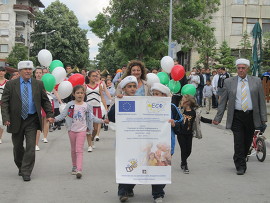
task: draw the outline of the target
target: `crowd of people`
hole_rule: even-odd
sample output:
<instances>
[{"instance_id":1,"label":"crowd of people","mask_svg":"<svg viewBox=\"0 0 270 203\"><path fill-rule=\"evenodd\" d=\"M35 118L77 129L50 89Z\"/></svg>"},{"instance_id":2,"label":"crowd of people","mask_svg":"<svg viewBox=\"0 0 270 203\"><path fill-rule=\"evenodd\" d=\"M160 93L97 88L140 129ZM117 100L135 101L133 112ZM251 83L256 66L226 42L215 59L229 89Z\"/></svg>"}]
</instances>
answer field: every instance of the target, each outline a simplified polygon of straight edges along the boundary
<instances>
[{"instance_id":1,"label":"crowd of people","mask_svg":"<svg viewBox=\"0 0 270 203\"><path fill-rule=\"evenodd\" d=\"M157 152L148 154L148 165L153 166L170 165L171 157L174 153L175 143L177 138L181 151L180 167L186 175L189 171L187 159L191 155L193 137L202 138L200 123L219 124L227 107L228 110L227 127L233 131L234 137L234 161L237 175L243 175L246 171L246 157L251 143L254 130L267 122L266 108L261 81L258 77L247 76L250 63L247 59L237 59L236 64L237 76L233 77L222 67L216 70L194 68L180 80L182 86L189 83L195 86L197 95L181 95L180 91L171 95L170 89L161 83L148 84L146 76L148 72L143 62L136 60L130 61L128 65L123 65L120 71L114 76L110 75L102 76L99 70L90 70L82 69L81 73L85 78L85 84L74 87L71 96L61 101L56 89L51 92L46 91L41 80L42 76L49 71L45 68L34 68L32 61L21 61L18 65L18 74L13 74L9 80L5 79L6 70L0 66L0 92L2 119L0 131L0 144L2 143L3 125L7 126L7 132L12 133L13 151L15 164L18 168L18 175L22 176L24 181L30 181L35 161L35 152L40 150L39 143L41 131L43 134L43 142L48 144L48 131L60 130L64 120L67 128L71 146L71 154L72 166L71 173L80 179L82 174L83 147L86 139L88 144L87 151L92 152L95 148L94 143L100 141L100 129L108 130L107 124L115 121L115 112L114 97L122 98L124 96L148 96L171 97L171 117L168 121L171 125L171 148L165 147L166 155L161 157ZM120 201L124 202L134 195L134 184L119 184L118 193ZM155 202L162 202L165 192L164 193L165 184L160 185L152 185L152 194ZM206 114L209 114L211 108L218 108L217 114L213 120L201 116L201 106L206 106ZM73 74L72 66L66 66L67 78ZM153 74L163 70L152 69ZM66 106L60 111L60 105ZM24 140L27 140L24 148Z\"/></svg>"}]
</instances>

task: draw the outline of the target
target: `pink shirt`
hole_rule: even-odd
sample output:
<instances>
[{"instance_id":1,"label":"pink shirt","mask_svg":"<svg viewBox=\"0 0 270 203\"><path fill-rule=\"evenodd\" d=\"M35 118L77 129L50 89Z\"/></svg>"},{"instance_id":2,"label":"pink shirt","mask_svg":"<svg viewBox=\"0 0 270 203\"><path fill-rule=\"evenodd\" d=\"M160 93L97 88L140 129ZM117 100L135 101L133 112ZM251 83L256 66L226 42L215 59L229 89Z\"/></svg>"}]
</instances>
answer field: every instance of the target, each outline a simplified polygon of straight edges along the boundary
<instances>
[{"instance_id":1,"label":"pink shirt","mask_svg":"<svg viewBox=\"0 0 270 203\"><path fill-rule=\"evenodd\" d=\"M83 132L87 130L86 119L87 104L85 103L84 103L81 105L75 104L73 118L71 127L71 131L76 132Z\"/></svg>"}]
</instances>

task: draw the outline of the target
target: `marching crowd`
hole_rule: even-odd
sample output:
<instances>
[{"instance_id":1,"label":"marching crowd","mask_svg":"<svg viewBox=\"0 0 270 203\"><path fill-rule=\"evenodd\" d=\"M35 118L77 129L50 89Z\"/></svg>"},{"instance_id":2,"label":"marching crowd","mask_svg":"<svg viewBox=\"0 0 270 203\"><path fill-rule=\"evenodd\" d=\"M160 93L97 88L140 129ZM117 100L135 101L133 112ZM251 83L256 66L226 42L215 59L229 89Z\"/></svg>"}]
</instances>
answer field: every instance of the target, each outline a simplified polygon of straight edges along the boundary
<instances>
[{"instance_id":1,"label":"marching crowd","mask_svg":"<svg viewBox=\"0 0 270 203\"><path fill-rule=\"evenodd\" d=\"M267 122L266 106L260 78L247 75L251 63L246 59L237 59L236 64L237 76L233 77L222 67L216 70L193 68L190 73L184 76L180 81L182 87L186 84L192 84L196 89L196 95L181 95L181 91L172 94L167 86L156 82L150 86L147 82L147 70L143 62L136 60L130 61L128 65L121 68L115 76L109 75L103 76L99 70L88 71L82 68L81 73L85 78L85 84L73 87L72 94L64 100L60 99L56 88L51 92L46 91L41 80L42 76L49 71L45 68L34 68L32 61L21 61L18 65L18 72L12 74L9 81L5 78L6 72L5 68L0 67L0 85L1 113L0 144L2 143L3 126L7 126L7 132L12 133L14 161L18 169L18 175L22 176L24 181L30 181L35 161L35 152L40 150L39 143L41 132L43 133L43 142L48 144L48 132L61 129L64 120L67 128L71 146L72 173L79 180L82 176L83 147L86 138L88 146L87 151L92 152L95 147L94 143L100 140L100 132L102 127L108 131L108 122L115 122L115 112L114 97L122 98L124 96L148 96L171 97L171 118L169 122L172 128L171 133L171 147L168 159L162 160L158 153L149 154L148 162L151 166L156 165L169 164L170 158L174 153L176 137L181 150L181 160L180 167L186 175L189 171L187 160L192 151L192 137L202 138L200 123L219 124L226 109L228 114L226 127L232 130L234 137L234 161L237 175L243 175L246 171L246 157L251 143L254 130ZM125 202L134 195L133 189L135 185L127 184L119 184L118 193L121 202ZM164 191L165 185L152 185L152 194L155 202L162 202L165 193ZM201 116L201 106L205 106L206 114L209 114L211 108L218 108L217 114L213 120ZM67 78L73 74L72 66L66 66ZM159 70L152 69L152 73L158 74ZM26 146L22 145L26 140Z\"/></svg>"}]
</instances>

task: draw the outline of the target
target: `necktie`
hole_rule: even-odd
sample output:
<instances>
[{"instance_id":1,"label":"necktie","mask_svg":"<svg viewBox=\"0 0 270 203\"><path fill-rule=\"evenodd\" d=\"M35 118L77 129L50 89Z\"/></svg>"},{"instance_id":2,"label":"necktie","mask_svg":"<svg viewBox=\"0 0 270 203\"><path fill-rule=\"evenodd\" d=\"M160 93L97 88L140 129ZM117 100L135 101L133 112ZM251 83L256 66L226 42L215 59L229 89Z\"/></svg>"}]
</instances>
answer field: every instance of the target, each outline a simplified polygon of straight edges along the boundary
<instances>
[{"instance_id":1,"label":"necktie","mask_svg":"<svg viewBox=\"0 0 270 203\"><path fill-rule=\"evenodd\" d=\"M244 79L240 80L242 81L241 88L241 103L242 109L245 113L246 112L248 108L247 93L247 89L246 85L244 81Z\"/></svg>"},{"instance_id":2,"label":"necktie","mask_svg":"<svg viewBox=\"0 0 270 203\"><path fill-rule=\"evenodd\" d=\"M28 103L28 91L27 82L24 81L23 83L23 87L22 102L22 111L21 115L24 120L28 117L29 104Z\"/></svg>"}]
</instances>

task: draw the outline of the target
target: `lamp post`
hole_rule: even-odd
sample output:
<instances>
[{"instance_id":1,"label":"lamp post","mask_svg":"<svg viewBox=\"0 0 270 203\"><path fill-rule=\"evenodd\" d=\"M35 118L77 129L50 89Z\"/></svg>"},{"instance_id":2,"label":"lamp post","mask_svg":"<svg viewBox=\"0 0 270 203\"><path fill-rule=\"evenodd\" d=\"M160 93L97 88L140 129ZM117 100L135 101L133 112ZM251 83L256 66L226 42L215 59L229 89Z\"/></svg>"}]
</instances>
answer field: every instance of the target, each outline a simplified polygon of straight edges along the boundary
<instances>
[{"instance_id":1,"label":"lamp post","mask_svg":"<svg viewBox=\"0 0 270 203\"><path fill-rule=\"evenodd\" d=\"M46 48L47 35L50 34L54 33L56 30L53 30L49 32L44 32L32 34L29 35L29 39L28 52L28 59L29 61L30 53L31 40L31 36L40 35L45 35L45 50Z\"/></svg>"},{"instance_id":2,"label":"lamp post","mask_svg":"<svg viewBox=\"0 0 270 203\"><path fill-rule=\"evenodd\" d=\"M172 56L171 55L171 48L172 34L172 0L170 0L170 11L169 26L169 35L168 50L168 56L174 57Z\"/></svg>"}]
</instances>

